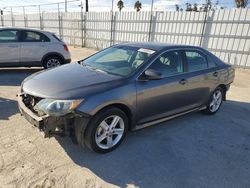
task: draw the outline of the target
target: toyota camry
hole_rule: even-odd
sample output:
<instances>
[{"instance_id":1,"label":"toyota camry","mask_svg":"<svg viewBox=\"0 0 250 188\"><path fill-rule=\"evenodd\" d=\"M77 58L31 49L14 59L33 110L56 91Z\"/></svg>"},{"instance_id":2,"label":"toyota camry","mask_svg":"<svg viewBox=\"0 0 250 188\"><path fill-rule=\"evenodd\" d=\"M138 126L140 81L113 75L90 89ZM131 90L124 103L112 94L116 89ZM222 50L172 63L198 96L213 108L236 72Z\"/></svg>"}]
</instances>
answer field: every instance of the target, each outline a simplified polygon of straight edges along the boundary
<instances>
[{"instance_id":1,"label":"toyota camry","mask_svg":"<svg viewBox=\"0 0 250 188\"><path fill-rule=\"evenodd\" d=\"M22 115L32 124L38 127L47 136L59 133L68 133L79 144L88 147L96 152L105 153L111 151L121 144L128 130L137 130L146 127L195 111L201 111L207 114L215 114L220 108L230 86L234 79L234 68L203 48L193 46L152 43L126 43L112 46L78 62L39 72L28 77L23 81L18 99L19 107Z\"/></svg>"}]
</instances>

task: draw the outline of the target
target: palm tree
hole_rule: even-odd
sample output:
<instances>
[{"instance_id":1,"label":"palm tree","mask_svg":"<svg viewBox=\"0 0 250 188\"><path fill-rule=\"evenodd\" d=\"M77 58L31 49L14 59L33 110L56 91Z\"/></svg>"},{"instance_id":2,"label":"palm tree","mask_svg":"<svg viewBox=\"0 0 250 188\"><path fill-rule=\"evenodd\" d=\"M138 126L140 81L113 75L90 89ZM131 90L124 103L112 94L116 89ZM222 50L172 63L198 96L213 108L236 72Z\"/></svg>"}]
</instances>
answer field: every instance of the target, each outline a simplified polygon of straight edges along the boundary
<instances>
[{"instance_id":1,"label":"palm tree","mask_svg":"<svg viewBox=\"0 0 250 188\"><path fill-rule=\"evenodd\" d=\"M176 11L179 11L180 9L179 5L177 4L174 6L176 7Z\"/></svg>"},{"instance_id":2,"label":"palm tree","mask_svg":"<svg viewBox=\"0 0 250 188\"><path fill-rule=\"evenodd\" d=\"M186 11L192 11L192 8L190 3L186 3Z\"/></svg>"},{"instance_id":3,"label":"palm tree","mask_svg":"<svg viewBox=\"0 0 250 188\"><path fill-rule=\"evenodd\" d=\"M207 0L207 9L210 10L212 9L212 1L211 0Z\"/></svg>"},{"instance_id":4,"label":"palm tree","mask_svg":"<svg viewBox=\"0 0 250 188\"><path fill-rule=\"evenodd\" d=\"M245 8L249 2L248 0L235 0L235 1L237 8Z\"/></svg>"},{"instance_id":5,"label":"palm tree","mask_svg":"<svg viewBox=\"0 0 250 188\"><path fill-rule=\"evenodd\" d=\"M142 7L142 6L141 2L139 0L135 2L134 7L138 13L141 9Z\"/></svg>"},{"instance_id":6,"label":"palm tree","mask_svg":"<svg viewBox=\"0 0 250 188\"><path fill-rule=\"evenodd\" d=\"M198 9L197 5L198 7L197 3L194 3L193 7L193 11L197 12L198 10Z\"/></svg>"},{"instance_id":7,"label":"palm tree","mask_svg":"<svg viewBox=\"0 0 250 188\"><path fill-rule=\"evenodd\" d=\"M119 0L117 4L119 10L121 13L122 8L124 8L124 2L121 0Z\"/></svg>"}]
</instances>

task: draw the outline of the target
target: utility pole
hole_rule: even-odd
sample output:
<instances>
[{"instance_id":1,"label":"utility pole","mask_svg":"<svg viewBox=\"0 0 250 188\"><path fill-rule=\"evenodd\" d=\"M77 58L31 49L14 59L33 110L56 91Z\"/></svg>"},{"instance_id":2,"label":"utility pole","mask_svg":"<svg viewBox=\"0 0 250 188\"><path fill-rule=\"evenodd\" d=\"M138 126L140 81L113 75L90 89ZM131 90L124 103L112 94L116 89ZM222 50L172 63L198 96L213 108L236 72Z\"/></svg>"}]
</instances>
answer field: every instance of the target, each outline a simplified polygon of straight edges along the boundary
<instances>
[{"instance_id":1,"label":"utility pole","mask_svg":"<svg viewBox=\"0 0 250 188\"><path fill-rule=\"evenodd\" d=\"M58 8L58 19L59 31L59 35L60 39L62 39L61 26L61 22L60 18L61 20L60 15L60 3L57 4Z\"/></svg>"},{"instance_id":2,"label":"utility pole","mask_svg":"<svg viewBox=\"0 0 250 188\"><path fill-rule=\"evenodd\" d=\"M11 12L12 24L13 28L15 24L14 21L13 10L11 6Z\"/></svg>"},{"instance_id":3,"label":"utility pole","mask_svg":"<svg viewBox=\"0 0 250 188\"><path fill-rule=\"evenodd\" d=\"M23 8L23 12L24 22L24 27L27 27L26 17L25 12L25 6L21 7Z\"/></svg>"},{"instance_id":4,"label":"utility pole","mask_svg":"<svg viewBox=\"0 0 250 188\"><path fill-rule=\"evenodd\" d=\"M86 0L85 3L86 8L86 12L90 11L89 10L88 0Z\"/></svg>"},{"instance_id":5,"label":"utility pole","mask_svg":"<svg viewBox=\"0 0 250 188\"><path fill-rule=\"evenodd\" d=\"M23 8L23 15L25 18L25 6L21 7Z\"/></svg>"},{"instance_id":6,"label":"utility pole","mask_svg":"<svg viewBox=\"0 0 250 188\"><path fill-rule=\"evenodd\" d=\"M112 0L112 4L111 15L111 24L110 37L110 47L113 43L113 28L114 22L113 24L114 20L113 10L114 6L113 8L114 0Z\"/></svg>"},{"instance_id":7,"label":"utility pole","mask_svg":"<svg viewBox=\"0 0 250 188\"><path fill-rule=\"evenodd\" d=\"M114 6L113 8L114 4L114 0L112 0L112 10L111 10L113 14L113 10Z\"/></svg>"},{"instance_id":8,"label":"utility pole","mask_svg":"<svg viewBox=\"0 0 250 188\"><path fill-rule=\"evenodd\" d=\"M153 16L153 12L154 0L152 0L151 4L151 8L150 19L149 31L148 38L149 43L151 40L151 34L152 26Z\"/></svg>"},{"instance_id":9,"label":"utility pole","mask_svg":"<svg viewBox=\"0 0 250 188\"><path fill-rule=\"evenodd\" d=\"M0 9L1 22L1 24L2 28L4 26L3 15L3 11L4 10Z\"/></svg>"},{"instance_id":10,"label":"utility pole","mask_svg":"<svg viewBox=\"0 0 250 188\"><path fill-rule=\"evenodd\" d=\"M42 20L41 7L42 6L38 5L39 15L40 25L40 29L43 30Z\"/></svg>"},{"instance_id":11,"label":"utility pole","mask_svg":"<svg viewBox=\"0 0 250 188\"><path fill-rule=\"evenodd\" d=\"M204 19L202 29L202 33L201 34L199 46L202 46L203 41L204 37L204 33L207 22L207 19L209 11L208 6L209 2L210 1L206 0L206 10Z\"/></svg>"},{"instance_id":12,"label":"utility pole","mask_svg":"<svg viewBox=\"0 0 250 188\"><path fill-rule=\"evenodd\" d=\"M65 0L65 12L67 12L67 0Z\"/></svg>"},{"instance_id":13,"label":"utility pole","mask_svg":"<svg viewBox=\"0 0 250 188\"><path fill-rule=\"evenodd\" d=\"M83 12L83 5L82 0L80 5L81 9L81 46L84 47L85 46L85 42L86 42L84 38L85 35L86 37L86 33L84 33L85 31L85 22Z\"/></svg>"}]
</instances>

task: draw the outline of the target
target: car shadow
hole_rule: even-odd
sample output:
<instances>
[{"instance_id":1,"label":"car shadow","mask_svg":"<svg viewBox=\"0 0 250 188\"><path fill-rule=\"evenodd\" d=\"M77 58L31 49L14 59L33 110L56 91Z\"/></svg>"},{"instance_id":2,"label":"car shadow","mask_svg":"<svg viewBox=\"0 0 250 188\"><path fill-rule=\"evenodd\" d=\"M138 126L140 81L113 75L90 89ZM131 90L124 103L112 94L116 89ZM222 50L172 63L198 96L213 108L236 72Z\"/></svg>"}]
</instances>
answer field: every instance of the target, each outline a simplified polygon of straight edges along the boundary
<instances>
[{"instance_id":1,"label":"car shadow","mask_svg":"<svg viewBox=\"0 0 250 188\"><path fill-rule=\"evenodd\" d=\"M223 105L219 112L212 116L205 115L201 113L192 113L139 131L129 132L121 146L112 152L105 154L97 154L86 148L82 148L72 143L70 139L66 137L55 137L72 160L79 166L87 168L105 181L123 187L130 185L142 187L203 187L209 185L209 187L231 187L236 182L243 184L247 182L250 165L250 127L249 125L250 103L239 102L235 101L227 101ZM243 167L240 161L245 161ZM240 170L242 176L237 176Z\"/></svg>"},{"instance_id":2,"label":"car shadow","mask_svg":"<svg viewBox=\"0 0 250 188\"><path fill-rule=\"evenodd\" d=\"M41 68L0 68L0 86L17 86L21 85L22 81L27 77L32 74L39 71L44 70Z\"/></svg>"},{"instance_id":3,"label":"car shadow","mask_svg":"<svg viewBox=\"0 0 250 188\"><path fill-rule=\"evenodd\" d=\"M9 120L9 118L13 115L17 114L19 112L18 109L17 101L9 99L3 98L0 97L0 120Z\"/></svg>"}]
</instances>

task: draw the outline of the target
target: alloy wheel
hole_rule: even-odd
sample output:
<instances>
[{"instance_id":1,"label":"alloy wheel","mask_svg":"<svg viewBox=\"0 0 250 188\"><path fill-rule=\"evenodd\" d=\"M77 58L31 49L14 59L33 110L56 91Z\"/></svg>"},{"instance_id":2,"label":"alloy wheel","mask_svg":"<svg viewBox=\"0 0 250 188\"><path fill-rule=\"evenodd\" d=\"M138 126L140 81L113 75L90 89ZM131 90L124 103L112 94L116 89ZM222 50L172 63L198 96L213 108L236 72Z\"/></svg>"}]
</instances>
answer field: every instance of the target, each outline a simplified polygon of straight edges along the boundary
<instances>
[{"instance_id":1,"label":"alloy wheel","mask_svg":"<svg viewBox=\"0 0 250 188\"><path fill-rule=\"evenodd\" d=\"M112 115L104 119L99 125L96 130L95 139L95 141L98 146L99 147L103 149L109 149L116 145L122 138L125 128L124 121L120 116L116 115Z\"/></svg>"},{"instance_id":2,"label":"alloy wheel","mask_svg":"<svg viewBox=\"0 0 250 188\"><path fill-rule=\"evenodd\" d=\"M54 67L62 65L61 64L61 63L58 59L54 58L52 58L48 60L47 64L47 68L51 68Z\"/></svg>"},{"instance_id":3,"label":"alloy wheel","mask_svg":"<svg viewBox=\"0 0 250 188\"><path fill-rule=\"evenodd\" d=\"M218 110L222 102L222 92L220 90L216 90L213 94L212 99L209 105L209 108L211 112L214 112Z\"/></svg>"}]
</instances>

